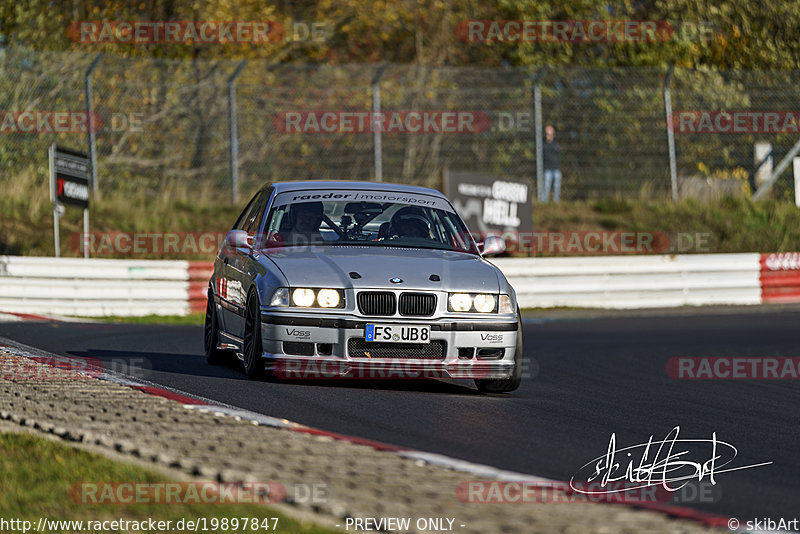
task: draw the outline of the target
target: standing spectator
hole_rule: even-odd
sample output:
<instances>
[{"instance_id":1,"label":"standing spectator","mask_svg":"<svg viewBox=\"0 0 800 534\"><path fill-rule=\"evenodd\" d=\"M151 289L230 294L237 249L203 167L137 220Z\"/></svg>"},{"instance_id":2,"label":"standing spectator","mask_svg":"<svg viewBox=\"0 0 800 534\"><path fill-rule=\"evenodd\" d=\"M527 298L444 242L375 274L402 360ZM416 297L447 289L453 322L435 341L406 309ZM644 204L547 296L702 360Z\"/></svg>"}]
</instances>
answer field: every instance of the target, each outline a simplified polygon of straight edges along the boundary
<instances>
[{"instance_id":1,"label":"standing spectator","mask_svg":"<svg viewBox=\"0 0 800 534\"><path fill-rule=\"evenodd\" d=\"M544 171L545 187L543 192L540 196L541 201L548 202L551 188L553 192L553 202L559 203L562 174L560 168L560 163L561 147L555 140L555 128L551 125L545 126L545 142L543 145L543 167Z\"/></svg>"}]
</instances>

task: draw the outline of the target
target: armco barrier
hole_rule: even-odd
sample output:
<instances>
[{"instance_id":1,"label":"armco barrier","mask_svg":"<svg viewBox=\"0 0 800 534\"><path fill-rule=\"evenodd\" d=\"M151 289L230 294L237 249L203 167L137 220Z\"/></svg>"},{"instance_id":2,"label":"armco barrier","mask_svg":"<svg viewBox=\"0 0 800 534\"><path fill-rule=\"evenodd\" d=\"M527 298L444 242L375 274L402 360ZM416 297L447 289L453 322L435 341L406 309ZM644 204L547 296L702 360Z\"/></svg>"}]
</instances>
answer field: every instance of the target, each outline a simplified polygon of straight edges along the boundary
<instances>
[{"instance_id":1,"label":"armco barrier","mask_svg":"<svg viewBox=\"0 0 800 534\"><path fill-rule=\"evenodd\" d=\"M800 253L775 253L761 255L760 269L760 279L762 291L762 301L776 303L800 302Z\"/></svg>"},{"instance_id":2,"label":"armco barrier","mask_svg":"<svg viewBox=\"0 0 800 534\"><path fill-rule=\"evenodd\" d=\"M204 309L205 304L205 291L211 271L210 264L206 262L147 260L132 260L24 257L0 256L0 311L35 314L52 314L82 316L101 316L180 315Z\"/></svg>"},{"instance_id":3,"label":"armco barrier","mask_svg":"<svg viewBox=\"0 0 800 534\"><path fill-rule=\"evenodd\" d=\"M195 261L193 262L188 262L188 269L187 267L189 285L188 304L190 312L200 312L205 310L207 299L207 293L210 278L213 272L213 262L203 262Z\"/></svg>"},{"instance_id":4,"label":"armco barrier","mask_svg":"<svg viewBox=\"0 0 800 534\"><path fill-rule=\"evenodd\" d=\"M498 258L492 260L506 275L516 290L522 308L543 307L639 308L721 304L750 305L765 302L800 302L800 253L761 254L734 254L533 258ZM92 316L115 315L182 314L204 310L211 267L210 262L164 261L158 260L66 259L0 256L0 311L35 314L54 314Z\"/></svg>"},{"instance_id":5,"label":"armco barrier","mask_svg":"<svg viewBox=\"0 0 800 534\"><path fill-rule=\"evenodd\" d=\"M548 258L500 258L493 261L505 274L516 291L520 306L524 308L543 307L637 308L724 304L748 305L761 303L759 254L736 254L578 257Z\"/></svg>"}]
</instances>

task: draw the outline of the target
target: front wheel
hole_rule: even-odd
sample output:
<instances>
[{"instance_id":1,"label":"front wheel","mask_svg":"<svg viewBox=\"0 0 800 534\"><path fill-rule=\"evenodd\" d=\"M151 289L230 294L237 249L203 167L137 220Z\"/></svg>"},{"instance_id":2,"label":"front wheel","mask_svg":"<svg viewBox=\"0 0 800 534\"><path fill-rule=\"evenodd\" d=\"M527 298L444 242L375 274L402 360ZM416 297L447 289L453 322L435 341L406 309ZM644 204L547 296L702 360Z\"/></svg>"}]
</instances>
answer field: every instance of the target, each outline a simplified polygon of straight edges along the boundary
<instances>
[{"instance_id":1,"label":"front wheel","mask_svg":"<svg viewBox=\"0 0 800 534\"><path fill-rule=\"evenodd\" d=\"M514 362L514 368L511 377L504 379L476 379L475 384L480 391L486 393L499 393L510 392L518 389L521 383L524 354L523 347L522 325L521 318L518 321L517 339Z\"/></svg>"},{"instance_id":2,"label":"front wheel","mask_svg":"<svg viewBox=\"0 0 800 534\"><path fill-rule=\"evenodd\" d=\"M245 325L243 349L244 357L244 369L247 376L251 378L260 378L264 376L264 362L262 357L263 349L261 334L261 330L260 307L256 291L251 291L247 300L245 316Z\"/></svg>"}]
</instances>

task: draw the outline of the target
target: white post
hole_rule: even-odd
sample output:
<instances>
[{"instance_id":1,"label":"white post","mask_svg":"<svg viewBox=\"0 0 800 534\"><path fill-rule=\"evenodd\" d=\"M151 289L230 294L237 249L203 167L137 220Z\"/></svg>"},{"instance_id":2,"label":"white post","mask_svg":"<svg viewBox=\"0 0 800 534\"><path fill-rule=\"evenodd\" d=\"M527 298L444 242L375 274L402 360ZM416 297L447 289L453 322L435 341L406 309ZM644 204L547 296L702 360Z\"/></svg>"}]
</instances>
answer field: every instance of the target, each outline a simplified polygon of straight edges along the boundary
<instances>
[{"instance_id":1,"label":"white post","mask_svg":"<svg viewBox=\"0 0 800 534\"><path fill-rule=\"evenodd\" d=\"M59 224L59 206L57 201L53 206L54 214L54 238L55 256L56 258L60 257L60 247Z\"/></svg>"},{"instance_id":2,"label":"white post","mask_svg":"<svg viewBox=\"0 0 800 534\"><path fill-rule=\"evenodd\" d=\"M388 64L384 63L377 71L371 83L373 112L371 124L373 131L374 166L375 182L382 182L382 141L381 134L382 122L379 117L381 109L380 80Z\"/></svg>"},{"instance_id":3,"label":"white post","mask_svg":"<svg viewBox=\"0 0 800 534\"><path fill-rule=\"evenodd\" d=\"M770 142L756 142L754 146L754 162L757 167L755 175L755 184L757 189L761 188L762 185L769 181L773 170L772 145Z\"/></svg>"},{"instance_id":4,"label":"white post","mask_svg":"<svg viewBox=\"0 0 800 534\"><path fill-rule=\"evenodd\" d=\"M83 213L83 244L84 258L87 259L89 258L89 210L84 208Z\"/></svg>"},{"instance_id":5,"label":"white post","mask_svg":"<svg viewBox=\"0 0 800 534\"><path fill-rule=\"evenodd\" d=\"M534 77L534 119L535 137L536 159L536 177L537 195L540 202L547 202L548 196L544 184L543 155L543 125L541 105L541 76Z\"/></svg>"},{"instance_id":6,"label":"white post","mask_svg":"<svg viewBox=\"0 0 800 534\"><path fill-rule=\"evenodd\" d=\"M377 81L372 85L373 107L373 132L374 154L374 173L376 182L382 182L382 152L381 123L378 118L381 110L380 91L379 83Z\"/></svg>"},{"instance_id":7,"label":"white post","mask_svg":"<svg viewBox=\"0 0 800 534\"><path fill-rule=\"evenodd\" d=\"M55 156L56 144L55 142L50 145L49 152L50 196L53 207L54 242L55 253L55 257L60 257L59 215L58 204L57 200L55 178Z\"/></svg>"},{"instance_id":8,"label":"white post","mask_svg":"<svg viewBox=\"0 0 800 534\"><path fill-rule=\"evenodd\" d=\"M377 83L372 85L372 118L373 122L372 133L372 138L375 161L375 182L383 182L383 157L381 147L381 132L378 120L381 110L381 92L380 87Z\"/></svg>"},{"instance_id":9,"label":"white post","mask_svg":"<svg viewBox=\"0 0 800 534\"><path fill-rule=\"evenodd\" d=\"M796 206L800 208L800 157L794 157L793 160L794 182L795 186L795 202Z\"/></svg>"},{"instance_id":10,"label":"white post","mask_svg":"<svg viewBox=\"0 0 800 534\"><path fill-rule=\"evenodd\" d=\"M231 203L235 205L238 203L239 192L238 173L238 126L236 110L236 93L235 82L247 62L243 59L237 66L234 72L227 80L228 90L228 110L229 132L230 158L231 190Z\"/></svg>"},{"instance_id":11,"label":"white post","mask_svg":"<svg viewBox=\"0 0 800 534\"><path fill-rule=\"evenodd\" d=\"M677 202L679 197L678 192L676 156L676 152L672 116L672 105L670 85L674 70L675 69L671 66L665 79L663 89L663 94L667 132L670 172L671 193L673 202Z\"/></svg>"},{"instance_id":12,"label":"white post","mask_svg":"<svg viewBox=\"0 0 800 534\"><path fill-rule=\"evenodd\" d=\"M91 88L91 77L93 72L102 56L102 54L98 54L94 59L87 71L85 75L85 92L88 132L88 139L89 149L88 153L90 162L90 185L92 194L96 196L98 192L97 173L96 141L95 136L95 129L97 126L94 120L93 109L93 96Z\"/></svg>"}]
</instances>

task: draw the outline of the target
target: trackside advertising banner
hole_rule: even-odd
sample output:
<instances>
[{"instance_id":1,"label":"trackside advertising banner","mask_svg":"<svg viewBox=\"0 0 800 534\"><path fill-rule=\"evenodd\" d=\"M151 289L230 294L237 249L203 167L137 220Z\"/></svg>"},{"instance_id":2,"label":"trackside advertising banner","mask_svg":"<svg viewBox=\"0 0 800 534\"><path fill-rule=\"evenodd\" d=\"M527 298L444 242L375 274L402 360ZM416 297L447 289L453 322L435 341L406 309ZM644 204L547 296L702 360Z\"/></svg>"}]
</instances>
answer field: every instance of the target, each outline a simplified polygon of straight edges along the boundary
<instances>
[{"instance_id":1,"label":"trackside advertising banner","mask_svg":"<svg viewBox=\"0 0 800 534\"><path fill-rule=\"evenodd\" d=\"M89 176L90 168L87 154L55 146L52 152L55 185L54 190L55 200L61 203L73 205L85 209L89 207Z\"/></svg>"},{"instance_id":2,"label":"trackside advertising banner","mask_svg":"<svg viewBox=\"0 0 800 534\"><path fill-rule=\"evenodd\" d=\"M520 232L529 233L533 230L532 213L533 209L531 189L527 183L519 182L471 172L445 170L443 174L443 192L453 203L458 213L465 221L470 230L479 232L482 236L508 234L503 236L508 240L517 241Z\"/></svg>"}]
</instances>

